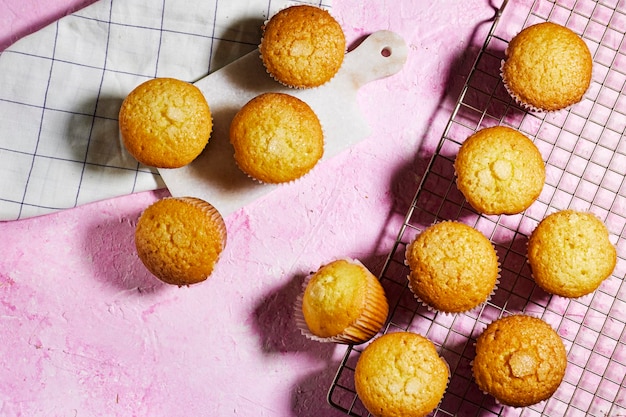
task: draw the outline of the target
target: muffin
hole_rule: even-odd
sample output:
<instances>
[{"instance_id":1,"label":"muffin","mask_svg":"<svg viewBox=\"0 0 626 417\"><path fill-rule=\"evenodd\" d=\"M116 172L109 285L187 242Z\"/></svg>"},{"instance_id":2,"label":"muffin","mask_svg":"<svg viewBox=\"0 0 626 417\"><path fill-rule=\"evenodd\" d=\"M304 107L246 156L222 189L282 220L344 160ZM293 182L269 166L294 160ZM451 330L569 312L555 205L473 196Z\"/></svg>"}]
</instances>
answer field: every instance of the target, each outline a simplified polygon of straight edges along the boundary
<instances>
[{"instance_id":1,"label":"muffin","mask_svg":"<svg viewBox=\"0 0 626 417\"><path fill-rule=\"evenodd\" d=\"M500 269L497 254L491 242L481 233L468 225L454 221L446 221L430 226L416 237L406 248L406 263L411 271L408 277L410 290L424 304L434 310L446 313L460 313L473 309L489 299L498 282Z\"/></svg>"},{"instance_id":2,"label":"muffin","mask_svg":"<svg viewBox=\"0 0 626 417\"><path fill-rule=\"evenodd\" d=\"M572 210L562 210L554 213L544 218L532 232L528 244L528 260L535 282L547 292L564 297L577 298L595 291L605 279L611 275L616 265L617 259L616 248L610 243L608 230L601 220L591 213Z\"/></svg>"},{"instance_id":3,"label":"muffin","mask_svg":"<svg viewBox=\"0 0 626 417\"><path fill-rule=\"evenodd\" d=\"M468 138L461 146L454 162L457 186L471 206L480 213L489 215L516 214L528 208L539 197L545 182L545 166L541 154L535 144L528 138L517 130L503 126L496 126L480 130Z\"/></svg>"},{"instance_id":4,"label":"muffin","mask_svg":"<svg viewBox=\"0 0 626 417\"><path fill-rule=\"evenodd\" d=\"M323 156L324 148L324 136L322 126L317 116L308 104L292 95L281 93L264 93L252 99L241 108L232 120L230 127L230 140L234 150L234 157L239 168L249 176L263 183L284 183L300 178L311 170Z\"/></svg>"},{"instance_id":5,"label":"muffin","mask_svg":"<svg viewBox=\"0 0 626 417\"><path fill-rule=\"evenodd\" d=\"M560 337L549 324L538 318L519 314L498 319L487 326L476 342L476 355L472 364L473 376L479 388L486 393L492 395L500 404L516 407L529 406L550 398L558 388L565 374L567 364L566 349Z\"/></svg>"},{"instance_id":6,"label":"muffin","mask_svg":"<svg viewBox=\"0 0 626 417\"><path fill-rule=\"evenodd\" d=\"M171 78L157 78L142 83L129 93L123 102L119 114L119 126L122 140L127 151L143 165L160 168L178 168L189 164L201 153L208 143L212 129L212 118L209 106L202 92L195 86L183 81Z\"/></svg>"},{"instance_id":7,"label":"muffin","mask_svg":"<svg viewBox=\"0 0 626 417\"><path fill-rule=\"evenodd\" d=\"M339 70L343 62L346 48L346 42L344 33L338 22L326 11L318 7L309 5L295 5L282 10L277 13L264 25L260 49L261 58L268 73L275 79L286 86L298 88L309 88L319 86L329 81Z\"/></svg>"},{"instance_id":8,"label":"muffin","mask_svg":"<svg viewBox=\"0 0 626 417\"><path fill-rule=\"evenodd\" d=\"M553 111L559 110L581 101L590 84L592 75L592 56L585 42L573 31L563 26L550 22L546 22L527 27L512 39L507 48L501 70L503 82L512 97L522 105L534 110Z\"/></svg>"},{"instance_id":9,"label":"muffin","mask_svg":"<svg viewBox=\"0 0 626 417\"><path fill-rule=\"evenodd\" d=\"M340 259L331 262L321 267L305 281L305 288L303 294L299 297L296 312L296 321L303 334L313 340L324 342L333 342L351 344L357 344L367 341L380 331L386 320L388 313L388 303L383 289L378 279L366 267L356 260Z\"/></svg>"},{"instance_id":10,"label":"muffin","mask_svg":"<svg viewBox=\"0 0 626 417\"><path fill-rule=\"evenodd\" d=\"M447 388L450 372L446 361L439 356L433 343L421 335L408 332L397 332L384 334L371 342L360 355L355 370L355 386L357 394L368 411L376 417L426 416L439 405Z\"/></svg>"},{"instance_id":11,"label":"muffin","mask_svg":"<svg viewBox=\"0 0 626 417\"><path fill-rule=\"evenodd\" d=\"M135 244L139 258L149 271L165 283L181 286L186 286L206 280L212 272L226 244L226 229L224 221L219 212L208 202L192 197L166 197L152 204L143 212L138 221L135 232Z\"/></svg>"}]
</instances>

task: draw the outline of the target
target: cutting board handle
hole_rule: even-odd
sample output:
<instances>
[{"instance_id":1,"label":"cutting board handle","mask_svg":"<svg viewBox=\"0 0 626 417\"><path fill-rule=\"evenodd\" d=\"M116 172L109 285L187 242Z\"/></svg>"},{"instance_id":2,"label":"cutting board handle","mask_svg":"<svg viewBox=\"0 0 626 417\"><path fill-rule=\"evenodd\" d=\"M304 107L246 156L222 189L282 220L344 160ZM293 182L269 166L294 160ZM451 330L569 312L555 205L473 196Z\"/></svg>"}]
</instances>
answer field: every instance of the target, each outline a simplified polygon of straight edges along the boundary
<instances>
[{"instance_id":1,"label":"cutting board handle","mask_svg":"<svg viewBox=\"0 0 626 417\"><path fill-rule=\"evenodd\" d=\"M395 74L400 71L406 61L408 54L408 48L403 38L399 35L391 31L383 30L373 33L363 40L363 42L345 56L342 72L344 76L349 77L353 80L357 89L366 84L372 81L384 78Z\"/></svg>"}]
</instances>

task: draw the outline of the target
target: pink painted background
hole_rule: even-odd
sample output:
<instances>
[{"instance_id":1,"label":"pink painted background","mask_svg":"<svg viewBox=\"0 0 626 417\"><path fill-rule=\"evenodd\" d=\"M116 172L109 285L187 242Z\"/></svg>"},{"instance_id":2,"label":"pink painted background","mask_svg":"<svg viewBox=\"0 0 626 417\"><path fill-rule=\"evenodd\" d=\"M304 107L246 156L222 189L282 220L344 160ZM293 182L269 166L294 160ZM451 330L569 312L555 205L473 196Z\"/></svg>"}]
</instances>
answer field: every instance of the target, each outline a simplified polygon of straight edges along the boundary
<instances>
[{"instance_id":1,"label":"pink painted background","mask_svg":"<svg viewBox=\"0 0 626 417\"><path fill-rule=\"evenodd\" d=\"M360 91L359 104L372 129L372 135L357 146L329 160L301 181L284 187L226 218L230 242L214 274L207 282L185 289L161 284L144 269L134 252L133 233L138 216L147 205L168 194L166 190L130 195L39 218L0 224L0 416L334 416L343 415L328 405L325 397L345 347L315 343L302 337L294 326L292 309L304 276L335 257L356 257L378 274L392 245L426 163L435 146L489 25L482 23L495 13L489 0L400 1L396 0L333 0L333 10L351 44L375 30L388 29L401 34L409 46L409 58L403 70L391 78L369 84ZM82 0L0 0L0 48L90 1Z\"/></svg>"}]
</instances>

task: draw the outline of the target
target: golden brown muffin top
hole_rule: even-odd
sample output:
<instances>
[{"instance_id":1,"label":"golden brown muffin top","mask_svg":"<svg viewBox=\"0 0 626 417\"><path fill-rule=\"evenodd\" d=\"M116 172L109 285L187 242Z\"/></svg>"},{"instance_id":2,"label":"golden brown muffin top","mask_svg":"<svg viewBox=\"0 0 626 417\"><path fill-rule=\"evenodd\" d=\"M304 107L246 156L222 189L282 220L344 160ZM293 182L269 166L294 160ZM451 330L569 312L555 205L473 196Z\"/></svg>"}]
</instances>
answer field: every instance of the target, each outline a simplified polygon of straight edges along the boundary
<instances>
[{"instance_id":1,"label":"golden brown muffin top","mask_svg":"<svg viewBox=\"0 0 626 417\"><path fill-rule=\"evenodd\" d=\"M539 286L548 292L565 297L577 298L592 292L599 287L602 282L612 274L617 261L617 255L616 248L610 243L608 230L602 221L591 213L572 210L563 210L554 213L544 218L530 235L528 246L528 258L533 277Z\"/></svg>"},{"instance_id":2,"label":"golden brown muffin top","mask_svg":"<svg viewBox=\"0 0 626 417\"><path fill-rule=\"evenodd\" d=\"M278 12L265 24L260 49L263 62L268 72L276 79L286 85L299 88L317 87L327 82L337 73L343 62L346 46L345 36L339 23L326 11L318 7L307 5L298 5L289 7Z\"/></svg>"},{"instance_id":3,"label":"golden brown muffin top","mask_svg":"<svg viewBox=\"0 0 626 417\"><path fill-rule=\"evenodd\" d=\"M585 42L573 31L563 26L550 22L546 22L527 27L511 40L506 51L506 57L502 69L503 80L512 95L521 102L538 109L550 111L559 110L580 101L590 85L592 73L592 56Z\"/></svg>"},{"instance_id":4,"label":"golden brown muffin top","mask_svg":"<svg viewBox=\"0 0 626 417\"><path fill-rule=\"evenodd\" d=\"M234 148L234 157L239 167L251 177L266 183L279 183L288 182L299 178L310 171L324 154L324 136L321 124L317 116L308 104L294 96L282 93L264 93L247 102L235 116L230 127L230 140Z\"/></svg>"},{"instance_id":5,"label":"golden brown muffin top","mask_svg":"<svg viewBox=\"0 0 626 417\"><path fill-rule=\"evenodd\" d=\"M420 300L435 309L443 312L456 313L467 311L486 301L494 290L499 276L499 264L496 252L492 244L481 232L463 223L454 221L445 221L431 226L418 235L409 245L406 252L406 262L410 269L409 284L412 291Z\"/></svg>"},{"instance_id":6,"label":"golden brown muffin top","mask_svg":"<svg viewBox=\"0 0 626 417\"><path fill-rule=\"evenodd\" d=\"M195 86L183 81L171 78L156 78L143 83L130 92L123 102L119 114L119 123L121 135L125 146L129 153L141 163L150 166L161 168L177 168L192 162L202 151L208 142L212 129L212 118L209 106L202 92Z\"/></svg>"},{"instance_id":7,"label":"golden brown muffin top","mask_svg":"<svg viewBox=\"0 0 626 417\"><path fill-rule=\"evenodd\" d=\"M425 416L438 406L446 390L449 378L449 368L444 359L439 356L433 343L422 335L408 332L396 332L382 335L370 343L359 357L355 371L355 387L359 397L369 412L375 417L386 417Z\"/></svg>"},{"instance_id":8,"label":"golden brown muffin top","mask_svg":"<svg viewBox=\"0 0 626 417\"><path fill-rule=\"evenodd\" d=\"M193 284L206 280L211 273L226 243L226 228L222 217L214 207L201 199L189 197L174 198L168 197L153 203L140 216L135 233L135 244L140 258L148 270L158 278L167 283L180 286Z\"/></svg>"},{"instance_id":9,"label":"golden brown muffin top","mask_svg":"<svg viewBox=\"0 0 626 417\"><path fill-rule=\"evenodd\" d=\"M557 390L564 376L567 364L566 350L561 338L551 326L541 319L525 315L514 315L499 319L491 323L478 338L476 344L476 354L472 366L474 378L480 389L492 395L502 404L518 407L528 406L547 399Z\"/></svg>"},{"instance_id":10,"label":"golden brown muffin top","mask_svg":"<svg viewBox=\"0 0 626 417\"><path fill-rule=\"evenodd\" d=\"M302 308L305 321L311 333L319 337L331 337L341 334L349 327L354 325L362 316L369 303L374 302L379 305L368 306L373 309L380 308L387 310L387 306L383 291L378 280L369 270L359 263L341 259L326 264L312 275L305 289L302 302ZM370 298L369 294L374 290L383 297ZM376 332L381 329L377 327Z\"/></svg>"},{"instance_id":11,"label":"golden brown muffin top","mask_svg":"<svg viewBox=\"0 0 626 417\"><path fill-rule=\"evenodd\" d=\"M482 129L471 136L462 144L454 163L457 186L473 208L480 213L493 215L519 213L529 207L541 193L545 182L545 166L541 154L535 144L528 138L517 130L504 126L497 126Z\"/></svg>"}]
</instances>

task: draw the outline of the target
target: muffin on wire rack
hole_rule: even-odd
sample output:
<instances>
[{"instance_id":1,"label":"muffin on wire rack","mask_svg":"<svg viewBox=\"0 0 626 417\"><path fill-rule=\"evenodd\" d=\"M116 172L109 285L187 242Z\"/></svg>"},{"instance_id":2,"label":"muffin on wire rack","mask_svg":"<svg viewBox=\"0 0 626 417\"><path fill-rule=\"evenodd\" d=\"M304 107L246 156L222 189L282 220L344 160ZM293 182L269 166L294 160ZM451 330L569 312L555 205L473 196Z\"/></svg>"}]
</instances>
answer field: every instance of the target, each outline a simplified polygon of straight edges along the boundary
<instances>
[{"instance_id":1,"label":"muffin on wire rack","mask_svg":"<svg viewBox=\"0 0 626 417\"><path fill-rule=\"evenodd\" d=\"M434 344L424 336L409 332L395 332L385 334L373 340L360 355L355 368L355 389L365 408L375 417L426 416L438 406L442 399L449 383L450 373L448 364L438 353Z\"/></svg>"},{"instance_id":2,"label":"muffin on wire rack","mask_svg":"<svg viewBox=\"0 0 626 417\"><path fill-rule=\"evenodd\" d=\"M320 121L313 109L305 102L292 95L283 93L263 93L250 100L237 112L230 125L230 141L234 149L234 158L240 169L250 177L264 183L284 183L296 180L310 171L322 157L324 152L324 132Z\"/></svg>"},{"instance_id":3,"label":"muffin on wire rack","mask_svg":"<svg viewBox=\"0 0 626 417\"><path fill-rule=\"evenodd\" d=\"M360 261L351 259L339 259L325 264L305 280L303 293L298 297L295 314L297 324L303 335L315 341L351 344L360 344L372 338L381 330L386 320L389 309L388 303L384 290L377 277L370 272Z\"/></svg>"},{"instance_id":4,"label":"muffin on wire rack","mask_svg":"<svg viewBox=\"0 0 626 417\"><path fill-rule=\"evenodd\" d=\"M617 250L610 241L608 230L602 221L592 213L573 210L563 210L551 214L544 218L532 232L528 242L527 255L533 278L538 285L547 292L564 297L573 298L579 298L594 291L612 274L617 262Z\"/></svg>"},{"instance_id":5,"label":"muffin on wire rack","mask_svg":"<svg viewBox=\"0 0 626 417\"><path fill-rule=\"evenodd\" d=\"M405 261L410 270L408 278L409 287L417 299L432 310L447 313L459 313L469 311L487 301L495 291L500 275L500 268L497 254L493 245L482 233L470 226L457 221L444 221L430 226L417 236L407 247Z\"/></svg>"},{"instance_id":6,"label":"muffin on wire rack","mask_svg":"<svg viewBox=\"0 0 626 417\"><path fill-rule=\"evenodd\" d=\"M558 333L546 322L538 318L526 315L519 314L501 318L491 322L476 340L476 355L472 363L473 376L479 388L486 393L492 395L500 404L516 407L526 407L543 401L551 397L559 387L565 374L567 363L566 349Z\"/></svg>"},{"instance_id":7,"label":"muffin on wire rack","mask_svg":"<svg viewBox=\"0 0 626 417\"><path fill-rule=\"evenodd\" d=\"M516 214L526 209L539 197L545 182L545 165L540 152L534 143L519 131L505 126L496 126L482 129L472 135L464 142L459 150L454 163L457 187L472 207L480 213L489 215Z\"/></svg>"},{"instance_id":8,"label":"muffin on wire rack","mask_svg":"<svg viewBox=\"0 0 626 417\"><path fill-rule=\"evenodd\" d=\"M528 109L542 111L555 111L563 109L581 101L590 84L592 76L592 56L586 43L574 32L568 28L552 22L544 22L527 27L512 39L505 52L505 57L501 69L503 84L514 99Z\"/></svg>"},{"instance_id":9,"label":"muffin on wire rack","mask_svg":"<svg viewBox=\"0 0 626 417\"><path fill-rule=\"evenodd\" d=\"M311 5L296 5L281 10L269 19L263 27L263 32L260 48L261 57L266 70L274 79L287 86L297 88L311 88L320 86L331 80L339 70L343 62L346 50L346 42L344 32L339 24L327 10Z\"/></svg>"}]
</instances>

